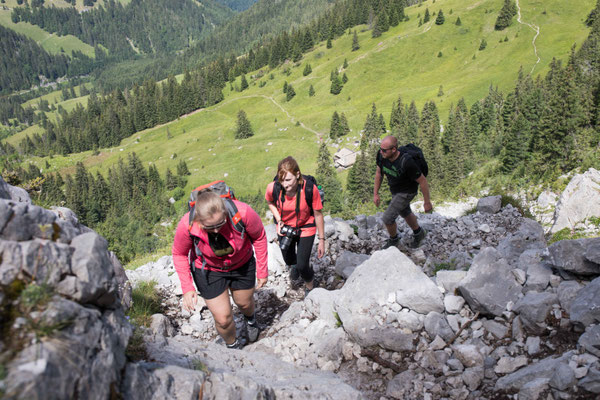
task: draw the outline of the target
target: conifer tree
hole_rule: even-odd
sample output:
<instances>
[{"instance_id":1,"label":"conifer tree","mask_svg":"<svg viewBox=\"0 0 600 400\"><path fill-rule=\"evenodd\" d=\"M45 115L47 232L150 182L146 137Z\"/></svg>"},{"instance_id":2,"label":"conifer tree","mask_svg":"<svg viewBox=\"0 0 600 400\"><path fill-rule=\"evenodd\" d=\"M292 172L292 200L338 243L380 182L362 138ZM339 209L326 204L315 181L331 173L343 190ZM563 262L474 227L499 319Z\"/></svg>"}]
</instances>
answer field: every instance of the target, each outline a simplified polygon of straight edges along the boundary
<instances>
[{"instance_id":1,"label":"conifer tree","mask_svg":"<svg viewBox=\"0 0 600 400\"><path fill-rule=\"evenodd\" d=\"M424 23L425 23L429 22L430 18L430 13L428 8L427 7L424 15L423 22Z\"/></svg>"},{"instance_id":2,"label":"conifer tree","mask_svg":"<svg viewBox=\"0 0 600 400\"><path fill-rule=\"evenodd\" d=\"M348 82L348 78L345 72L344 73L342 77L342 83L345 84Z\"/></svg>"},{"instance_id":3,"label":"conifer tree","mask_svg":"<svg viewBox=\"0 0 600 400\"><path fill-rule=\"evenodd\" d=\"M445 20L445 18L442 10L440 8L440 10L437 15L435 22L436 25L440 25L444 24Z\"/></svg>"},{"instance_id":4,"label":"conifer tree","mask_svg":"<svg viewBox=\"0 0 600 400\"><path fill-rule=\"evenodd\" d=\"M235 139L243 139L251 137L254 134L250 123L248 119L244 110L240 110L237 115L237 127L235 135Z\"/></svg>"},{"instance_id":5,"label":"conifer tree","mask_svg":"<svg viewBox=\"0 0 600 400\"><path fill-rule=\"evenodd\" d=\"M356 50L360 49L360 46L357 34L355 29L353 36L352 47L352 51L356 51Z\"/></svg>"},{"instance_id":6,"label":"conifer tree","mask_svg":"<svg viewBox=\"0 0 600 400\"><path fill-rule=\"evenodd\" d=\"M303 72L303 76L307 76L312 73L312 69L310 64L307 63L305 67Z\"/></svg>"},{"instance_id":7,"label":"conifer tree","mask_svg":"<svg viewBox=\"0 0 600 400\"><path fill-rule=\"evenodd\" d=\"M313 97L315 95L315 91L313 85L311 84L309 88L309 93L308 91L309 97Z\"/></svg>"},{"instance_id":8,"label":"conifer tree","mask_svg":"<svg viewBox=\"0 0 600 400\"><path fill-rule=\"evenodd\" d=\"M331 119L330 128L330 137L331 139L335 139L341 136L340 129L340 119L339 115L336 110L334 112Z\"/></svg>"},{"instance_id":9,"label":"conifer tree","mask_svg":"<svg viewBox=\"0 0 600 400\"><path fill-rule=\"evenodd\" d=\"M339 76L339 74L334 74L330 90L330 93L336 95L340 93L343 87L343 84Z\"/></svg>"},{"instance_id":10,"label":"conifer tree","mask_svg":"<svg viewBox=\"0 0 600 400\"><path fill-rule=\"evenodd\" d=\"M241 91L242 91L248 88L249 86L248 82L246 78L245 74L242 74L241 79Z\"/></svg>"},{"instance_id":11,"label":"conifer tree","mask_svg":"<svg viewBox=\"0 0 600 400\"><path fill-rule=\"evenodd\" d=\"M187 166L186 162L182 159L177 166L177 175L181 177L189 175L191 175Z\"/></svg>"},{"instance_id":12,"label":"conifer tree","mask_svg":"<svg viewBox=\"0 0 600 400\"><path fill-rule=\"evenodd\" d=\"M167 190L171 190L175 189L178 185L178 180L176 176L174 176L169 167L167 169L165 177L165 185Z\"/></svg>"},{"instance_id":13,"label":"conifer tree","mask_svg":"<svg viewBox=\"0 0 600 400\"><path fill-rule=\"evenodd\" d=\"M479 47L479 51L480 51L484 50L487 46L487 41L484 39L482 39Z\"/></svg>"},{"instance_id":14,"label":"conifer tree","mask_svg":"<svg viewBox=\"0 0 600 400\"><path fill-rule=\"evenodd\" d=\"M504 29L510 25L513 17L517 14L517 8L515 3L511 0L504 0L504 4L500 11L495 24L495 30L499 31Z\"/></svg>"},{"instance_id":15,"label":"conifer tree","mask_svg":"<svg viewBox=\"0 0 600 400\"><path fill-rule=\"evenodd\" d=\"M321 142L318 155L317 166L317 172L316 177L317 181L322 187L326 195L326 201L323 208L331 213L336 213L342 211L343 205L343 193L341 184L337 178L337 174L332 164L331 156L325 143Z\"/></svg>"},{"instance_id":16,"label":"conifer tree","mask_svg":"<svg viewBox=\"0 0 600 400\"><path fill-rule=\"evenodd\" d=\"M326 47L327 49L331 49L332 47L332 39L330 38L328 38L326 43Z\"/></svg>"},{"instance_id":17,"label":"conifer tree","mask_svg":"<svg viewBox=\"0 0 600 400\"><path fill-rule=\"evenodd\" d=\"M374 21L372 31L372 38L376 38L381 36L382 34L382 30L380 26L379 19L380 18L375 18Z\"/></svg>"},{"instance_id":18,"label":"conifer tree","mask_svg":"<svg viewBox=\"0 0 600 400\"><path fill-rule=\"evenodd\" d=\"M515 118L503 139L503 148L500 156L501 162L501 171L506 174L513 172L517 167L519 163L525 159L526 152L526 147L524 144L525 139L528 135L528 125L524 115L518 112Z\"/></svg>"},{"instance_id":19,"label":"conifer tree","mask_svg":"<svg viewBox=\"0 0 600 400\"><path fill-rule=\"evenodd\" d=\"M437 96L440 97L442 97L444 94L443 89L443 85L440 85Z\"/></svg>"},{"instance_id":20,"label":"conifer tree","mask_svg":"<svg viewBox=\"0 0 600 400\"><path fill-rule=\"evenodd\" d=\"M462 25L462 21L461 21L460 17L457 17L457 19L455 23L456 26L460 26Z\"/></svg>"},{"instance_id":21,"label":"conifer tree","mask_svg":"<svg viewBox=\"0 0 600 400\"><path fill-rule=\"evenodd\" d=\"M347 69L348 67L348 62L346 57L344 60L343 67L343 69Z\"/></svg>"},{"instance_id":22,"label":"conifer tree","mask_svg":"<svg viewBox=\"0 0 600 400\"><path fill-rule=\"evenodd\" d=\"M340 117L340 128L341 136L348 134L350 131L350 130L347 119L344 113L342 113Z\"/></svg>"},{"instance_id":23,"label":"conifer tree","mask_svg":"<svg viewBox=\"0 0 600 400\"><path fill-rule=\"evenodd\" d=\"M284 94L287 93L288 88L288 84L287 81L285 81L283 87L283 92Z\"/></svg>"},{"instance_id":24,"label":"conifer tree","mask_svg":"<svg viewBox=\"0 0 600 400\"><path fill-rule=\"evenodd\" d=\"M290 84L288 84L287 88L286 97L286 101L290 102L292 98L296 95L295 90L294 90L292 85Z\"/></svg>"}]
</instances>

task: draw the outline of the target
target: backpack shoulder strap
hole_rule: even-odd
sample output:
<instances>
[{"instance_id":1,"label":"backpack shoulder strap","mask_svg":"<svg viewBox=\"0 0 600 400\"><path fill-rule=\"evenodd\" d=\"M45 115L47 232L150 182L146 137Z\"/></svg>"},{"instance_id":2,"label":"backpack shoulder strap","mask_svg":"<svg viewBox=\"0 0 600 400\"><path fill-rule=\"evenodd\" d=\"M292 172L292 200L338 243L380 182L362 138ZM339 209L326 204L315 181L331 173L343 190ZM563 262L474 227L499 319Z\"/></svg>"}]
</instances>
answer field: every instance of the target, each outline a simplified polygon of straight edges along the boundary
<instances>
[{"instance_id":1,"label":"backpack shoulder strap","mask_svg":"<svg viewBox=\"0 0 600 400\"><path fill-rule=\"evenodd\" d=\"M228 216L231 223L235 230L241 233L242 240L245 234L246 228L239 211L233 200L228 198L224 198L224 201Z\"/></svg>"},{"instance_id":2,"label":"backpack shoulder strap","mask_svg":"<svg viewBox=\"0 0 600 400\"><path fill-rule=\"evenodd\" d=\"M314 214L313 205L314 183L312 179L308 179L304 178L305 183L304 187L305 193L305 199L310 211L311 216L312 215Z\"/></svg>"}]
</instances>

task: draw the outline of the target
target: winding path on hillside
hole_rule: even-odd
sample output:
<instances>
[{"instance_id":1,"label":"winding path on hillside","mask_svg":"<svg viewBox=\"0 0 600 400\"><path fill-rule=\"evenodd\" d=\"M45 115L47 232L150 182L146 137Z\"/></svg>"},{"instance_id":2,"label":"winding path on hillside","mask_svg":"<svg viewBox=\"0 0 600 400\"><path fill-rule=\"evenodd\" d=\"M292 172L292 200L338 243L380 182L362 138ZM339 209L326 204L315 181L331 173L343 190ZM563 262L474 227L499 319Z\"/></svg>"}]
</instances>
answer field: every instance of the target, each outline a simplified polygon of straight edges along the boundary
<instances>
[{"instance_id":1,"label":"winding path on hillside","mask_svg":"<svg viewBox=\"0 0 600 400\"><path fill-rule=\"evenodd\" d=\"M540 58L538 54L537 49L535 42L540 33L540 29L537 25L528 23L526 22L522 22L520 5L519 4L519 0L516 0L516 4L518 12L518 14L517 21L521 24L529 26L530 28L536 32L536 33L532 41L532 43L534 50L535 56L537 57L537 61L536 62L533 66L530 72L530 76L532 74L535 68L539 63L541 59Z\"/></svg>"},{"instance_id":2,"label":"winding path on hillside","mask_svg":"<svg viewBox=\"0 0 600 400\"><path fill-rule=\"evenodd\" d=\"M273 97L265 95L248 95L230 99L222 102L213 107L209 108L202 108L181 116L180 118L185 118L192 115L202 112L209 112L216 111L222 107L231 103L237 101L241 99L256 98L263 98L269 100L283 112L290 119L293 124L298 120L293 116L280 104L276 101ZM318 139L322 139L323 133L316 131L309 127L304 124L303 122L299 121L300 126L304 129L316 135ZM171 121L164 124L159 125L153 128L154 129L167 125L174 121Z\"/></svg>"}]
</instances>

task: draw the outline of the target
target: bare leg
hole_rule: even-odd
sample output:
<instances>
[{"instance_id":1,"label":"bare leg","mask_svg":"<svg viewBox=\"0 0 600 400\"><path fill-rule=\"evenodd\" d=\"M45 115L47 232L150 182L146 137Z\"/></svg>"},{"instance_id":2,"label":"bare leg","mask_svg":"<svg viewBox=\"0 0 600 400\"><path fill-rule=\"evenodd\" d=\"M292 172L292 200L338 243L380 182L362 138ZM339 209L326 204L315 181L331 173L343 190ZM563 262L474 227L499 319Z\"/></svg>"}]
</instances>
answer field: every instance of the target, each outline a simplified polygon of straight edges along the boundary
<instances>
[{"instance_id":1,"label":"bare leg","mask_svg":"<svg viewBox=\"0 0 600 400\"><path fill-rule=\"evenodd\" d=\"M212 314L215 321L215 326L220 336L225 340L226 344L233 344L236 339L236 329L233 317L232 309L229 297L229 290L225 290L222 294L212 299L205 300L207 306Z\"/></svg>"},{"instance_id":2,"label":"bare leg","mask_svg":"<svg viewBox=\"0 0 600 400\"><path fill-rule=\"evenodd\" d=\"M410 214L404 218L407 223L409 226L413 231L418 229L420 227L419 226L416 215L413 213Z\"/></svg>"},{"instance_id":3,"label":"bare leg","mask_svg":"<svg viewBox=\"0 0 600 400\"><path fill-rule=\"evenodd\" d=\"M255 308L255 304L253 296L255 289L251 288L252 289L236 290L232 290L232 296L235 303L240 309L245 316L250 317L254 314Z\"/></svg>"},{"instance_id":4,"label":"bare leg","mask_svg":"<svg viewBox=\"0 0 600 400\"><path fill-rule=\"evenodd\" d=\"M393 224L387 225L387 224L385 225L390 237L394 237L397 236L397 226L396 222L391 223Z\"/></svg>"}]
</instances>

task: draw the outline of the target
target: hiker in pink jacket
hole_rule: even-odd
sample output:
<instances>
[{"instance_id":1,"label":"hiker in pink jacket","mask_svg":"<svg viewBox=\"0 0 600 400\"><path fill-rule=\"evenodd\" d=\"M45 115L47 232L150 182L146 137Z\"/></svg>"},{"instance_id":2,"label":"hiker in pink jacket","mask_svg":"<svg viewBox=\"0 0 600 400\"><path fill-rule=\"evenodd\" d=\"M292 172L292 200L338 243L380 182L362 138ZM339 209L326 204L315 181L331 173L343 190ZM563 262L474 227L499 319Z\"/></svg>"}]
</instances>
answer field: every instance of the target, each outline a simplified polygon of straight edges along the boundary
<instances>
[{"instance_id":1,"label":"hiker in pink jacket","mask_svg":"<svg viewBox=\"0 0 600 400\"><path fill-rule=\"evenodd\" d=\"M249 205L235 200L223 199L216 193L206 191L199 193L194 207L193 220L190 227L189 212L181 218L177 228L172 249L173 261L181 283L183 294L183 304L186 309L193 310L197 302L197 294L194 284L204 299L215 321L216 329L229 348L240 348L244 345L237 339L231 304L229 298L229 293L245 317L249 342L256 341L260 332L255 316L255 305L253 296L255 288L260 288L266 284L268 273L267 241L262 221L258 215ZM231 216L226 206L225 201L233 202L238 212ZM191 266L187 254L194 260Z\"/></svg>"}]
</instances>

